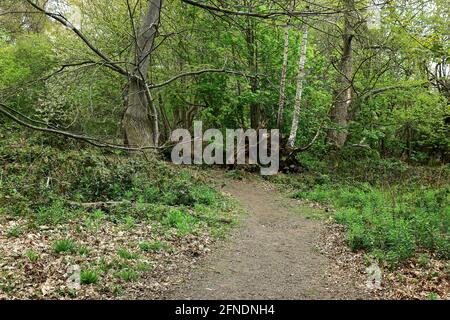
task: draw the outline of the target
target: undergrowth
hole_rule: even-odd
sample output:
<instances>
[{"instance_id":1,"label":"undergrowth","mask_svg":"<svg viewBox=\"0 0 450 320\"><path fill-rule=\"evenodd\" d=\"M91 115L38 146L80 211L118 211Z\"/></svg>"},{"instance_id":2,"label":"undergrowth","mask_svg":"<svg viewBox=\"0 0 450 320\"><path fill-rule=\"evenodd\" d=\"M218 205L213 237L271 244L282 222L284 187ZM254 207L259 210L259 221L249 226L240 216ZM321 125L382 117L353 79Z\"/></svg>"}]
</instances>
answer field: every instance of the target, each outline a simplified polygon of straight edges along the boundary
<instances>
[{"instance_id":1,"label":"undergrowth","mask_svg":"<svg viewBox=\"0 0 450 320\"><path fill-rule=\"evenodd\" d=\"M448 184L450 172L448 167L414 167L399 161L379 160L370 159L365 161L341 163L330 167L324 162L307 161L307 170L302 174L270 178L275 182L290 186L293 191L293 197L320 203L333 207L337 211L334 215L335 221L346 226L347 231L346 240L352 250L364 250L380 260L394 266L425 251L430 252L442 259L450 259L450 185Z\"/></svg>"},{"instance_id":2,"label":"undergrowth","mask_svg":"<svg viewBox=\"0 0 450 320\"><path fill-rule=\"evenodd\" d=\"M198 179L193 177L189 171L178 167L174 168L152 156L128 155L122 152L103 150L83 145L62 138L35 134L26 138L20 133L4 135L0 148L0 216L12 218L26 218L30 220L30 227L44 225L58 225L82 218L88 227L95 229L102 219L108 219L132 228L135 223L143 222L156 223L161 229L174 228L178 230L180 235L194 233L201 229L205 229L216 235L223 235L229 224L221 223L221 218L233 219L234 209L230 201ZM97 202L98 206L85 206ZM11 235L18 233L12 230Z\"/></svg>"}]
</instances>

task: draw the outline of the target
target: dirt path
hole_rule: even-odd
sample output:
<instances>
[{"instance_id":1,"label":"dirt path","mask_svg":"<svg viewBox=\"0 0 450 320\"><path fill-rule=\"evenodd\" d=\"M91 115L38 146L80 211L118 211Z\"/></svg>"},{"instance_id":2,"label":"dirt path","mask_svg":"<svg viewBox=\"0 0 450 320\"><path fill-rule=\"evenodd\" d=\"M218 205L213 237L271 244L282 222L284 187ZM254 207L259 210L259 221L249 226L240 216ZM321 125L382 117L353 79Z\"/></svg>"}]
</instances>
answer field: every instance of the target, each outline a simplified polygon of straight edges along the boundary
<instances>
[{"instance_id":1,"label":"dirt path","mask_svg":"<svg viewBox=\"0 0 450 320\"><path fill-rule=\"evenodd\" d=\"M229 239L219 243L209 256L193 271L189 279L169 293L168 299L359 299L367 297L361 284L357 284L335 266L332 261L319 253L315 246L317 235L321 232L322 224L317 221L307 219L294 207L295 202L266 187L261 181L241 181L227 180L223 190L235 197L248 212Z\"/></svg>"}]
</instances>

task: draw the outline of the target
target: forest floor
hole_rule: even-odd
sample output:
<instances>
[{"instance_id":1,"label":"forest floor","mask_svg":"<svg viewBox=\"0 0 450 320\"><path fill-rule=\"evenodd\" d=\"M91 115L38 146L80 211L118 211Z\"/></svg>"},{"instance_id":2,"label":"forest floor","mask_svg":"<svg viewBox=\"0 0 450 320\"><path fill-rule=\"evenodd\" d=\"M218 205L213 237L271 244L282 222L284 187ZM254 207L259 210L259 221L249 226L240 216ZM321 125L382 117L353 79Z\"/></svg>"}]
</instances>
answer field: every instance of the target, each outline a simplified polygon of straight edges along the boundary
<instances>
[{"instance_id":1,"label":"forest floor","mask_svg":"<svg viewBox=\"0 0 450 320\"><path fill-rule=\"evenodd\" d=\"M346 270L333 258L339 258L326 254L327 226L323 219L314 219L318 215L323 214L322 210L299 204L296 200L290 199L277 190L270 184L255 178L241 180L219 179L219 189L237 199L247 212L243 217L239 227L235 229L227 240L217 243L210 255L189 274L186 280L162 297L172 299L367 299L374 298L365 285L365 276L361 269L353 268Z\"/></svg>"}]
</instances>

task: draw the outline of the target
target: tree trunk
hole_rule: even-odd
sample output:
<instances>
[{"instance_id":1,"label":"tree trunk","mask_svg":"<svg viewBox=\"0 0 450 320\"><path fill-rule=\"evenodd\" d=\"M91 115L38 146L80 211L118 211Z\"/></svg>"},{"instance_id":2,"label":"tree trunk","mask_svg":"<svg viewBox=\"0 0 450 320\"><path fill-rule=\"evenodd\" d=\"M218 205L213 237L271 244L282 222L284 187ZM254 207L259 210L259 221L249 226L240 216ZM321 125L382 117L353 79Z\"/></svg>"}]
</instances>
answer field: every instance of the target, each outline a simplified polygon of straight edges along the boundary
<instances>
[{"instance_id":1,"label":"tree trunk","mask_svg":"<svg viewBox=\"0 0 450 320\"><path fill-rule=\"evenodd\" d=\"M246 39L248 52L248 61L250 72L255 76L251 78L250 84L251 86L251 91L256 94L258 90L258 80L257 76L258 70L258 51L256 39L255 24L254 19L248 18L247 21ZM256 102L252 102L250 105L250 115L251 127L254 129L259 129L260 124L261 120L261 114L260 105Z\"/></svg>"},{"instance_id":2,"label":"tree trunk","mask_svg":"<svg viewBox=\"0 0 450 320\"><path fill-rule=\"evenodd\" d=\"M328 131L328 141L337 149L341 149L346 142L348 134L347 128L348 122L348 111L352 101L352 85L353 63L353 54L352 41L353 39L351 18L351 11L353 7L353 0L345 0L345 7L348 11L345 15L345 22L343 38L343 50L338 69L339 73L337 81L337 85L334 94L334 104L331 113L331 121L336 127Z\"/></svg>"},{"instance_id":3,"label":"tree trunk","mask_svg":"<svg viewBox=\"0 0 450 320\"><path fill-rule=\"evenodd\" d=\"M288 141L288 146L293 148L295 144L297 135L301 106L303 91L303 84L305 76L305 67L307 56L308 32L308 27L304 22L302 40L299 59L296 95L293 114L292 123L290 134Z\"/></svg>"},{"instance_id":4,"label":"tree trunk","mask_svg":"<svg viewBox=\"0 0 450 320\"><path fill-rule=\"evenodd\" d=\"M149 104L150 102L145 93L145 85L143 82L136 79L130 79L128 93L128 105L122 121L122 125L125 133L125 145L132 147L143 147L154 146L155 144L153 136L153 126L149 114Z\"/></svg>"},{"instance_id":5,"label":"tree trunk","mask_svg":"<svg viewBox=\"0 0 450 320\"><path fill-rule=\"evenodd\" d=\"M283 121L284 109L286 97L286 81L289 56L289 34L290 26L289 28L290 18L285 28L284 33L284 41L285 39L283 55L282 70L280 84L280 91L279 104L277 120L277 126L280 130L282 129Z\"/></svg>"},{"instance_id":6,"label":"tree trunk","mask_svg":"<svg viewBox=\"0 0 450 320\"><path fill-rule=\"evenodd\" d=\"M122 121L122 125L125 135L125 144L134 147L141 147L154 146L158 144L159 136L158 112L148 89L148 74L154 42L157 35L161 12L162 0L151 0L139 30L136 30L135 41L135 59L134 63L135 67L132 76L129 80L128 97L128 101L127 108Z\"/></svg>"}]
</instances>

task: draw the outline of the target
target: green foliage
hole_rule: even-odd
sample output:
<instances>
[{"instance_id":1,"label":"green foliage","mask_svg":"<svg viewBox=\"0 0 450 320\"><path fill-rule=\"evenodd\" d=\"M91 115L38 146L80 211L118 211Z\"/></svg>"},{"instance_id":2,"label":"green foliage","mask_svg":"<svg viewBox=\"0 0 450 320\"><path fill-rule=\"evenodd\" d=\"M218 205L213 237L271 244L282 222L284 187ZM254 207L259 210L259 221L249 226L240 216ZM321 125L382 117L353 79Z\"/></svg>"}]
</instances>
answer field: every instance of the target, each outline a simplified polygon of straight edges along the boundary
<instances>
[{"instance_id":1,"label":"green foliage","mask_svg":"<svg viewBox=\"0 0 450 320\"><path fill-rule=\"evenodd\" d=\"M39 255L34 250L30 249L26 251L26 255L29 261L31 262L35 262L39 259Z\"/></svg>"},{"instance_id":2,"label":"green foliage","mask_svg":"<svg viewBox=\"0 0 450 320\"><path fill-rule=\"evenodd\" d=\"M85 256L89 255L89 253L90 251L88 247L82 245L80 246L79 246L77 251L79 252L77 253L83 256Z\"/></svg>"},{"instance_id":3,"label":"green foliage","mask_svg":"<svg viewBox=\"0 0 450 320\"><path fill-rule=\"evenodd\" d=\"M448 100L438 93L434 92L427 92L420 88L410 88L375 97L364 106L359 116L352 124L353 139L351 143L357 143L363 139L370 145L374 147L375 156L380 153L385 157L406 157L413 162L434 164L447 158L450 147L449 129L446 120L450 115L450 110L448 106Z\"/></svg>"},{"instance_id":4,"label":"green foliage","mask_svg":"<svg viewBox=\"0 0 450 320\"><path fill-rule=\"evenodd\" d=\"M139 272L144 273L149 271L152 270L153 266L150 264L146 262L139 262L136 266L136 270Z\"/></svg>"},{"instance_id":5,"label":"green foliage","mask_svg":"<svg viewBox=\"0 0 450 320\"><path fill-rule=\"evenodd\" d=\"M57 253L55 254L66 253L75 253L77 247L75 242L71 239L62 239L54 242L52 246L53 252Z\"/></svg>"},{"instance_id":6,"label":"green foliage","mask_svg":"<svg viewBox=\"0 0 450 320\"><path fill-rule=\"evenodd\" d=\"M122 248L118 250L117 253L119 257L125 260L133 260L137 258L138 256L138 254L136 253L134 253L124 248Z\"/></svg>"},{"instance_id":7,"label":"green foliage","mask_svg":"<svg viewBox=\"0 0 450 320\"><path fill-rule=\"evenodd\" d=\"M69 217L67 213L67 209L65 208L64 204L61 200L57 200L49 206L42 206L37 209L35 218L37 223L43 225L47 224L51 225L55 225L60 224L67 221Z\"/></svg>"},{"instance_id":8,"label":"green foliage","mask_svg":"<svg viewBox=\"0 0 450 320\"><path fill-rule=\"evenodd\" d=\"M139 276L139 274L135 271L131 269L123 269L115 274L116 277L126 282L132 282L137 280Z\"/></svg>"},{"instance_id":9,"label":"green foliage","mask_svg":"<svg viewBox=\"0 0 450 320\"><path fill-rule=\"evenodd\" d=\"M174 228L178 229L180 233L184 234L193 232L195 228L196 219L184 211L175 209L170 209L166 216L162 221L163 225Z\"/></svg>"},{"instance_id":10,"label":"green foliage","mask_svg":"<svg viewBox=\"0 0 450 320\"><path fill-rule=\"evenodd\" d=\"M26 82L36 79L41 76L54 65L55 59L52 50L51 43L47 37L39 34L27 34L19 37L14 44L8 44L0 39L0 90L8 87L22 85Z\"/></svg>"},{"instance_id":11,"label":"green foliage","mask_svg":"<svg viewBox=\"0 0 450 320\"><path fill-rule=\"evenodd\" d=\"M80 275L80 283L85 285L96 284L99 282L99 276L97 271L93 270L81 270Z\"/></svg>"},{"instance_id":12,"label":"green foliage","mask_svg":"<svg viewBox=\"0 0 450 320\"><path fill-rule=\"evenodd\" d=\"M215 222L214 216L231 213L232 205L212 188L193 178L188 171L171 168L156 159L151 161L139 156L130 157L66 142L65 144L51 137L36 135L21 147L14 147L13 143L22 135L18 133L7 137L6 144L0 146L1 181L0 186L0 207L12 216L30 218L35 225L57 225L83 218L83 224L90 230L98 230L106 219L120 224L125 229L131 229L137 224L157 221L164 228L178 228L181 233L194 231L197 222L204 222L202 226L208 228L220 228L225 227ZM109 206L102 211L83 207L80 203L89 202L110 202L117 201L118 205ZM192 218L188 213L203 207L211 208L208 218ZM11 143L13 147L7 147Z\"/></svg>"},{"instance_id":13,"label":"green foliage","mask_svg":"<svg viewBox=\"0 0 450 320\"><path fill-rule=\"evenodd\" d=\"M156 252L165 249L169 248L168 245L158 240L150 242L148 241L143 241L139 243L139 248L144 252Z\"/></svg>"},{"instance_id":14,"label":"green foliage","mask_svg":"<svg viewBox=\"0 0 450 320\"><path fill-rule=\"evenodd\" d=\"M428 299L429 300L439 300L439 297L436 293L432 292L430 294L429 292Z\"/></svg>"},{"instance_id":15,"label":"green foliage","mask_svg":"<svg viewBox=\"0 0 450 320\"><path fill-rule=\"evenodd\" d=\"M330 166L326 131L335 126L329 116L339 74L335 67L341 56L343 18L332 24L318 18L310 30L297 145L306 145L320 126L324 128L311 150L297 156L306 173L300 179L288 178L298 197L331 205L337 209L335 218L347 227L347 242L355 250L367 250L377 257L395 264L410 257L424 248L448 260L450 251L448 167L438 166L450 160L449 107L448 79L431 79L430 66L445 62L450 53L448 44L446 2L439 0L432 9L420 10L421 3L384 9L382 30L368 30L363 23L355 26L352 87L355 94L349 112L348 141L342 150L334 155ZM0 212L8 218L30 220L29 227L63 225L78 219L88 230L97 231L105 221L117 223L126 232L141 224L150 223L156 232L186 234L205 229L220 237L226 229L220 218L232 218L233 208L229 201L185 170L168 166L155 157L146 158L117 151L101 150L64 138L25 130L2 117L0 124ZM268 22L239 17L218 19L204 10L187 5L179 6L170 1L165 5L159 34L171 36L157 44L149 69L150 83L161 83L184 71L223 67L241 72L247 76L212 73L182 78L151 92L160 117L161 142L169 141L170 129L181 127L190 129L193 120L202 120L205 128L250 128L250 109L258 107L261 112L260 127L276 128L283 46L283 29L288 17L280 16ZM112 70L68 28L63 28L41 14L22 14L0 16L0 101L45 127L86 134L113 143L123 143L123 134L120 124L127 102L128 78ZM79 5L83 18L83 32L98 49L127 70L132 64L133 25L138 27L144 11L140 8L130 24L127 3L123 1L97 0ZM297 82L300 33L293 23L290 33L284 125L279 129L284 135L290 131ZM54 242L53 251L89 255L89 249L66 239ZM167 250L165 242L142 242L137 245L142 252ZM129 282L137 277L136 269L122 269L118 277ZM121 260L137 260L138 254L121 248L117 253ZM19 12L27 12L27 4L22 1L3 0ZM7 231L7 237L21 237L22 227L14 227ZM104 203L102 211L83 206L91 202ZM238 179L243 178L239 170L231 170L225 176ZM252 10L268 11L268 4L258 3ZM340 2L328 4L341 13ZM418 168L410 164L431 165ZM60 69L61 65L80 64ZM96 62L90 66L82 61Z\"/></svg>"},{"instance_id":16,"label":"green foliage","mask_svg":"<svg viewBox=\"0 0 450 320\"><path fill-rule=\"evenodd\" d=\"M22 228L19 226L15 226L11 228L7 231L7 237L12 238L16 238L20 237L20 236L23 232Z\"/></svg>"},{"instance_id":17,"label":"green foliage","mask_svg":"<svg viewBox=\"0 0 450 320\"><path fill-rule=\"evenodd\" d=\"M347 226L347 240L350 247L355 250L366 250L373 253L380 258L394 264L414 256L419 248L427 249L436 253L444 259L448 259L450 255L450 188L446 185L439 187L426 187L418 185L407 185L397 184L389 186L383 185L372 185L354 182L350 184L341 181L333 183L327 182L305 187L295 193L295 197L329 204L337 209L335 216L336 221Z\"/></svg>"},{"instance_id":18,"label":"green foliage","mask_svg":"<svg viewBox=\"0 0 450 320\"><path fill-rule=\"evenodd\" d=\"M134 218L131 216L125 216L123 219L123 223L126 229L130 230L131 229L135 226L136 222L135 218Z\"/></svg>"}]
</instances>

